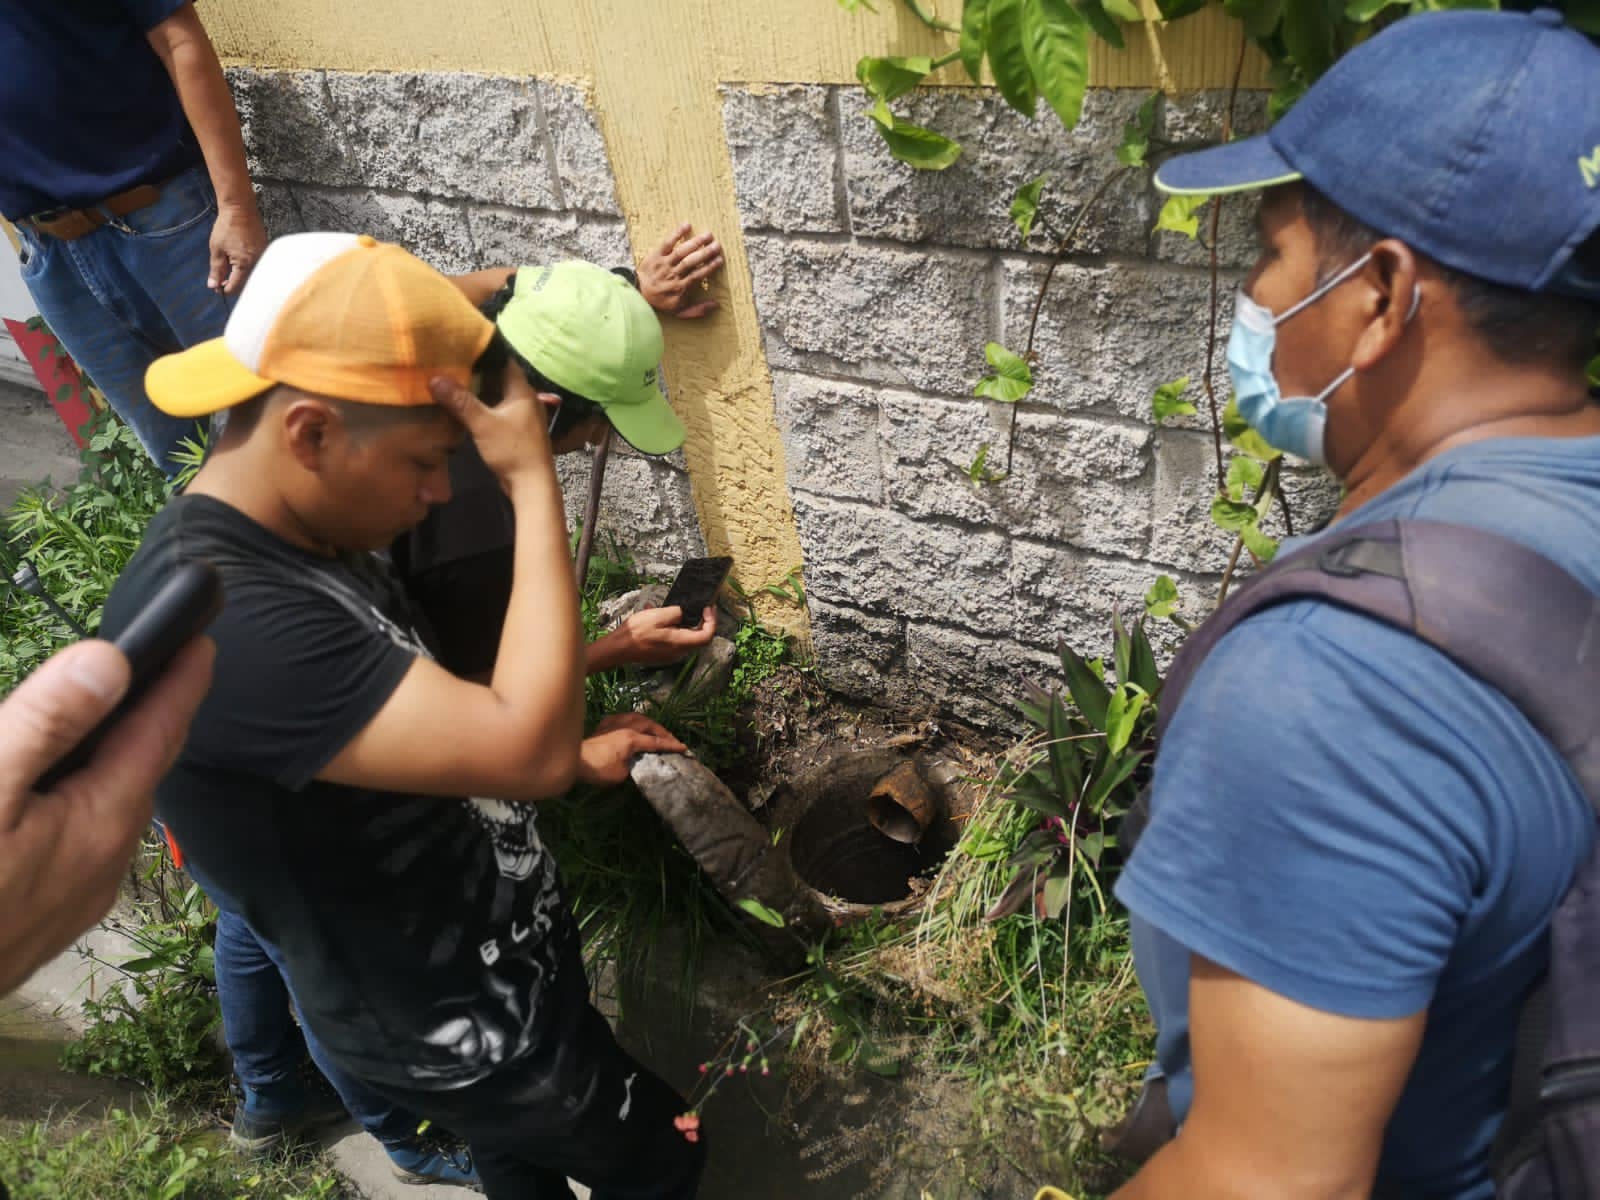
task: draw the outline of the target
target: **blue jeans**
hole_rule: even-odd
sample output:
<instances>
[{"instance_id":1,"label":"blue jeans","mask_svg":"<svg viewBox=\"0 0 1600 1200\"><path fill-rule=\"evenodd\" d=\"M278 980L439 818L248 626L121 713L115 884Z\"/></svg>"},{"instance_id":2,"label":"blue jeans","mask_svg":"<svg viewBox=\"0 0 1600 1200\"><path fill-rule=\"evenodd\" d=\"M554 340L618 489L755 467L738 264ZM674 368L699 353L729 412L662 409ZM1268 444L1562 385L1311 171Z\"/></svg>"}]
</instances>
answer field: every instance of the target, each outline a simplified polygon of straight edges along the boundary
<instances>
[{"instance_id":1,"label":"blue jeans","mask_svg":"<svg viewBox=\"0 0 1600 1200\"><path fill-rule=\"evenodd\" d=\"M297 1071L307 1054L335 1090L352 1118L387 1147L415 1140L420 1118L390 1103L347 1074L331 1059L310 1029L298 1026L291 1016L292 997L279 949L256 934L228 897L202 874L185 864L195 882L219 910L214 948L215 971L225 1037L245 1095L246 1110L262 1117L289 1116L306 1102Z\"/></svg>"},{"instance_id":2,"label":"blue jeans","mask_svg":"<svg viewBox=\"0 0 1600 1200\"><path fill-rule=\"evenodd\" d=\"M152 405L144 389L145 371L155 358L222 335L231 302L206 287L209 264L209 241L218 208L205 170L195 167L164 183L158 201L70 242L19 227L21 274L42 317L83 371L103 391L115 413L132 428L151 457L169 476L177 471L172 456L181 439L195 437L196 421L167 416Z\"/></svg>"}]
</instances>

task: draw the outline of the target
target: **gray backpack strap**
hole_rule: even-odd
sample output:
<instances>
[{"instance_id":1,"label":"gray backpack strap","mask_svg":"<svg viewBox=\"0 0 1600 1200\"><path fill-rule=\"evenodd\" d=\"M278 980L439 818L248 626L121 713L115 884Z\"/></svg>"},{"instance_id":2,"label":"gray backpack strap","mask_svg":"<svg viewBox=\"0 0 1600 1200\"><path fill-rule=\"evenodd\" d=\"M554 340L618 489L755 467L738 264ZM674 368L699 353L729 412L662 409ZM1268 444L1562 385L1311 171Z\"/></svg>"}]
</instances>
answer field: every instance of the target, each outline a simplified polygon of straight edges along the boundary
<instances>
[{"instance_id":1,"label":"gray backpack strap","mask_svg":"<svg viewBox=\"0 0 1600 1200\"><path fill-rule=\"evenodd\" d=\"M1565 759L1600 816L1600 598L1563 568L1517 542L1471 527L1430 521L1390 520L1340 531L1281 558L1245 584L1183 643L1170 668L1159 698L1158 745L1199 668L1216 644L1244 619L1278 603L1315 597L1372 617L1418 637L1506 696ZM1600 850L1599 844L1552 919L1550 972L1525 1002L1519 1031L1511 1102L1491 1159L1500 1197L1506 1200L1589 1200L1600 1195L1600 1003L1594 991L1600 978ZM1125 818L1118 840L1128 854L1150 816L1147 788Z\"/></svg>"},{"instance_id":2,"label":"gray backpack strap","mask_svg":"<svg viewBox=\"0 0 1600 1200\"><path fill-rule=\"evenodd\" d=\"M1440 522L1390 520L1335 533L1285 557L1243 585L1180 649L1163 685L1157 737L1163 734L1197 669L1216 643L1241 621L1269 606L1295 599L1318 598L1361 612L1413 634L1507 696L1566 759L1590 798L1600 807L1600 722L1595 699L1600 696L1600 598L1556 563L1516 542L1479 529Z\"/></svg>"}]
</instances>

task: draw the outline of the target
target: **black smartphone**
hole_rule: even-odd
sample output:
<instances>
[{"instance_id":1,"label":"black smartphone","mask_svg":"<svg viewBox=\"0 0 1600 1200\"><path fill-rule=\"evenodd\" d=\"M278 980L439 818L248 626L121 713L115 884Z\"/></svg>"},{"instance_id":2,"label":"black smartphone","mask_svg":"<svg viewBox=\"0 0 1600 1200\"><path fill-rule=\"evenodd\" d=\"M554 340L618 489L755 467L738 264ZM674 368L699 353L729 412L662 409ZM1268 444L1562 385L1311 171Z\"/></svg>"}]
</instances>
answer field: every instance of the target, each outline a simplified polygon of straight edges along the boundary
<instances>
[{"instance_id":1,"label":"black smartphone","mask_svg":"<svg viewBox=\"0 0 1600 1200\"><path fill-rule=\"evenodd\" d=\"M208 627L224 605L224 590L220 574L210 563L196 562L181 565L113 642L131 662L131 682L124 699L88 735L38 778L34 789L38 791L49 791L70 774L86 766L103 739L161 675L176 653Z\"/></svg>"},{"instance_id":2,"label":"black smartphone","mask_svg":"<svg viewBox=\"0 0 1600 1200\"><path fill-rule=\"evenodd\" d=\"M712 606L733 565L733 557L708 557L688 560L681 567L663 602L663 607L682 606L681 628L695 628L700 625L706 608Z\"/></svg>"}]
</instances>

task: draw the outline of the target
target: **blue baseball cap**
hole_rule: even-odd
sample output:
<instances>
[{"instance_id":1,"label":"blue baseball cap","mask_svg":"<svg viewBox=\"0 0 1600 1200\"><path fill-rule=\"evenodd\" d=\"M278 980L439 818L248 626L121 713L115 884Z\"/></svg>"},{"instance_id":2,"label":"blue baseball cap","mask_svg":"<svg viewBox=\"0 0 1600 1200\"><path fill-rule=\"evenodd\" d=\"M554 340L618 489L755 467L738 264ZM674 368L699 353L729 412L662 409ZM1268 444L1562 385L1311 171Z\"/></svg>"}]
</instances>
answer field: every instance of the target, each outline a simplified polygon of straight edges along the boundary
<instances>
[{"instance_id":1,"label":"blue baseball cap","mask_svg":"<svg viewBox=\"0 0 1600 1200\"><path fill-rule=\"evenodd\" d=\"M1347 214L1452 269L1523 291L1549 291L1600 302L1600 267L1574 262L1575 251L1600 228L1600 48L1566 24L1554 9L1528 13L1464 11L1418 14L1398 21L1341 58L1267 134L1170 159L1156 173L1157 188L1174 195L1223 194L1304 180Z\"/></svg>"}]
</instances>

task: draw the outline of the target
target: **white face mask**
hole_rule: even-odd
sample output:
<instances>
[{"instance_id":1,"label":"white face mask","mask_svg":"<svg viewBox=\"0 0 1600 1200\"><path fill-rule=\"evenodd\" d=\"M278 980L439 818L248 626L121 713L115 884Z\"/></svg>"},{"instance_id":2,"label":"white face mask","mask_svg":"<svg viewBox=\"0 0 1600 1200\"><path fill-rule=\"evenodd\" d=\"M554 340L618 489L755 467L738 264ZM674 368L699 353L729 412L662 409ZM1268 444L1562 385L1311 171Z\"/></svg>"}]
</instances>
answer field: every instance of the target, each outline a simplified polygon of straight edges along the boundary
<instances>
[{"instance_id":1,"label":"white face mask","mask_svg":"<svg viewBox=\"0 0 1600 1200\"><path fill-rule=\"evenodd\" d=\"M1278 326L1309 307L1361 270L1372 258L1370 251L1320 285L1309 295L1276 317L1241 289L1236 300L1228 351L1228 365L1240 414L1272 447L1315 463L1325 463L1326 400L1354 374L1354 365L1347 368L1315 396L1283 397L1272 370ZM1406 322L1415 315L1420 299L1420 291L1415 290Z\"/></svg>"}]
</instances>

